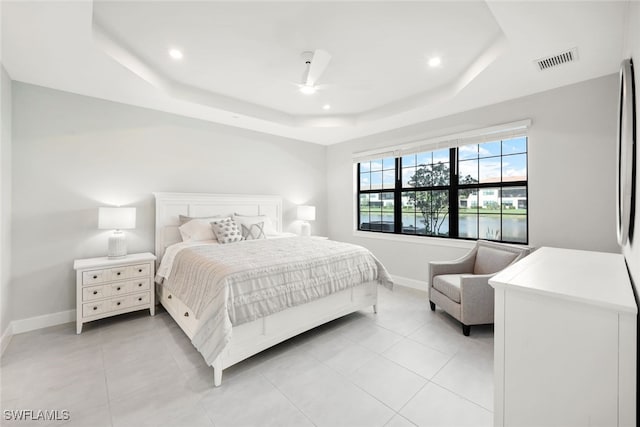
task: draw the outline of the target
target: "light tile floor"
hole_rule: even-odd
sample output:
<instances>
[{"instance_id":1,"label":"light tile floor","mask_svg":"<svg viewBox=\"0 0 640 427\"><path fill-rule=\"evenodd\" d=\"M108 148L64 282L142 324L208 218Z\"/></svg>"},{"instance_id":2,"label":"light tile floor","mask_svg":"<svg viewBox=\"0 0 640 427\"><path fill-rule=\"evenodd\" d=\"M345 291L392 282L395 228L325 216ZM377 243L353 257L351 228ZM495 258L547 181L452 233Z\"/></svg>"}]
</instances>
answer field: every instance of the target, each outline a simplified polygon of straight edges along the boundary
<instances>
[{"instance_id":1,"label":"light tile floor","mask_svg":"<svg viewBox=\"0 0 640 427\"><path fill-rule=\"evenodd\" d=\"M167 313L162 310L153 318L145 311L85 324L82 335L75 335L75 324L67 324L14 336L0 361L2 425L131 426L490 426L492 422L493 392L493 329L489 326L472 328L470 337L464 337L457 322L441 311L431 312L425 294L397 288L394 292L380 287L379 310L377 315L368 310L355 313L303 334L225 370L221 387L213 388L213 372ZM4 410L69 410L71 420L54 422L9 422Z\"/></svg>"}]
</instances>

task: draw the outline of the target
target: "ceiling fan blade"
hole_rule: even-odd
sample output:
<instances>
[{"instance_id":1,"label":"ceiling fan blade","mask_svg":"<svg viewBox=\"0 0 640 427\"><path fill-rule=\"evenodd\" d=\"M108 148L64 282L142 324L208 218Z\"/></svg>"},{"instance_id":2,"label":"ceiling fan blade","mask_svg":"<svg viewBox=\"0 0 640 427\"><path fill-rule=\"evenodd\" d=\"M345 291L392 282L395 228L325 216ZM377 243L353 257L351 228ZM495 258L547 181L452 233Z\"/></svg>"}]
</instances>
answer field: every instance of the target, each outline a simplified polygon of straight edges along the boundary
<instances>
[{"instance_id":1,"label":"ceiling fan blade","mask_svg":"<svg viewBox=\"0 0 640 427\"><path fill-rule=\"evenodd\" d=\"M314 53L309 66L306 78L306 85L313 86L320 77L325 70L329 63L332 56L327 52L321 49L317 49Z\"/></svg>"}]
</instances>

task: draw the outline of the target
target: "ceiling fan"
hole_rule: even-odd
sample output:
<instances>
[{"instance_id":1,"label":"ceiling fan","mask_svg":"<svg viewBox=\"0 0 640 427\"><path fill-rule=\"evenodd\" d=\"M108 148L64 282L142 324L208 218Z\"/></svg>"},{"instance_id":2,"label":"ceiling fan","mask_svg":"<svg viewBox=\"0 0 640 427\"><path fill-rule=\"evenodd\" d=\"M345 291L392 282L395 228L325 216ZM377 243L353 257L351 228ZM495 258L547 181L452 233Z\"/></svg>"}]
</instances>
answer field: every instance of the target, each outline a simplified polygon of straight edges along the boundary
<instances>
[{"instance_id":1,"label":"ceiling fan","mask_svg":"<svg viewBox=\"0 0 640 427\"><path fill-rule=\"evenodd\" d=\"M301 56L305 63L306 67L305 71L303 75L302 82L299 86L300 91L305 94L314 94L319 87L316 84L328 65L331 59L331 55L323 49L318 49L313 52L306 51L301 54Z\"/></svg>"}]
</instances>

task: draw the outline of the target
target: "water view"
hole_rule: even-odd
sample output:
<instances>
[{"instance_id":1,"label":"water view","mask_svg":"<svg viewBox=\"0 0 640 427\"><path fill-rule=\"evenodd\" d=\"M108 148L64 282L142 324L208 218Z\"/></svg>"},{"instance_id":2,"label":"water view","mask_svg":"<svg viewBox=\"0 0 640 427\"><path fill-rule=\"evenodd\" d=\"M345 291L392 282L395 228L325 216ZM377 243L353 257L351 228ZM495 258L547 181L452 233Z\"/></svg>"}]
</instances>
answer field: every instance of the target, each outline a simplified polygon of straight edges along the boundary
<instances>
[{"instance_id":1,"label":"water view","mask_svg":"<svg viewBox=\"0 0 640 427\"><path fill-rule=\"evenodd\" d=\"M503 213L501 220L499 211L495 213L460 214L458 223L459 237L498 240L526 243L527 239L527 224L526 211L522 213L507 214ZM383 213L377 212L361 212L360 223L360 228L364 230L373 230L393 232L394 226L394 217L392 213ZM427 231L422 213L404 212L402 216L402 229L404 234L426 235ZM439 226L432 235L443 236L449 236L449 216L439 219L438 224Z\"/></svg>"}]
</instances>

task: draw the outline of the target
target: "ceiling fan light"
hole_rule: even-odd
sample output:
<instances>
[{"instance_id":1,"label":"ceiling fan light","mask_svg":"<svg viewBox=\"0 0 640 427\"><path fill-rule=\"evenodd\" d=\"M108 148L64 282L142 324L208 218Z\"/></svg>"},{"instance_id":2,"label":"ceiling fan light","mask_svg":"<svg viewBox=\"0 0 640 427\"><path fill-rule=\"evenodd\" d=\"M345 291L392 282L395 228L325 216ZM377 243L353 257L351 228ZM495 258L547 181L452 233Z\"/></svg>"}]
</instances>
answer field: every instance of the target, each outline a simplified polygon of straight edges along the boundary
<instances>
[{"instance_id":1,"label":"ceiling fan light","mask_svg":"<svg viewBox=\"0 0 640 427\"><path fill-rule=\"evenodd\" d=\"M436 67L440 65L441 63L441 58L437 56L436 56L429 59L428 63L430 67Z\"/></svg>"},{"instance_id":2,"label":"ceiling fan light","mask_svg":"<svg viewBox=\"0 0 640 427\"><path fill-rule=\"evenodd\" d=\"M175 48L171 48L168 52L170 57L175 60L179 60L183 58L183 54L180 50Z\"/></svg>"},{"instance_id":3,"label":"ceiling fan light","mask_svg":"<svg viewBox=\"0 0 640 427\"><path fill-rule=\"evenodd\" d=\"M300 92L306 95L308 95L315 94L317 89L316 88L316 87L309 85L301 85L299 91L300 89Z\"/></svg>"}]
</instances>

